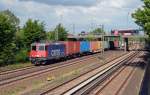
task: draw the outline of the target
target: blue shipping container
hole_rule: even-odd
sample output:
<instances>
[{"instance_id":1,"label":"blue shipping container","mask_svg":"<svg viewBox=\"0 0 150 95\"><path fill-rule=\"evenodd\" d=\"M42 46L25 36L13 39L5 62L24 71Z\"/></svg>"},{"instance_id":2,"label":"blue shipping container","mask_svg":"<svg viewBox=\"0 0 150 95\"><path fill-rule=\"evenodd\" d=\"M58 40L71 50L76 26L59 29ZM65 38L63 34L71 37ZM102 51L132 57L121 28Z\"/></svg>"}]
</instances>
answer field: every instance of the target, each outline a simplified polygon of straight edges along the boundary
<instances>
[{"instance_id":1,"label":"blue shipping container","mask_svg":"<svg viewBox=\"0 0 150 95\"><path fill-rule=\"evenodd\" d=\"M58 58L66 56L65 55L65 45L60 43L51 43L48 47L48 56L50 59L54 58Z\"/></svg>"},{"instance_id":2,"label":"blue shipping container","mask_svg":"<svg viewBox=\"0 0 150 95\"><path fill-rule=\"evenodd\" d=\"M80 51L81 53L85 52L89 52L90 50L90 42L88 41L80 41Z\"/></svg>"}]
</instances>

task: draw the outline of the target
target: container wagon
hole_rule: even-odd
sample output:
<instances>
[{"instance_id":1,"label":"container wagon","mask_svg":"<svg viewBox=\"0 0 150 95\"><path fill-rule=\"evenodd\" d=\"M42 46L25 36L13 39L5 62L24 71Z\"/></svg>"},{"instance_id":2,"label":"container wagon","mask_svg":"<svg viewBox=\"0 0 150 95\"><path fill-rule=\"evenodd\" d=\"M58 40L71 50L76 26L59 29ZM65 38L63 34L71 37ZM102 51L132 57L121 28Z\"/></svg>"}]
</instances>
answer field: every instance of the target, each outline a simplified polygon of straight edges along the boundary
<instances>
[{"instance_id":1,"label":"container wagon","mask_svg":"<svg viewBox=\"0 0 150 95\"><path fill-rule=\"evenodd\" d=\"M80 53L85 53L90 52L90 42L88 41L80 41Z\"/></svg>"},{"instance_id":2,"label":"container wagon","mask_svg":"<svg viewBox=\"0 0 150 95\"><path fill-rule=\"evenodd\" d=\"M75 55L79 55L80 51L80 41L74 41L74 45L75 43L74 47Z\"/></svg>"},{"instance_id":3,"label":"container wagon","mask_svg":"<svg viewBox=\"0 0 150 95\"><path fill-rule=\"evenodd\" d=\"M75 48L74 50L75 46L75 42L71 41L64 41L62 42L66 47L65 46L66 56L70 56L74 54L75 54Z\"/></svg>"},{"instance_id":4,"label":"container wagon","mask_svg":"<svg viewBox=\"0 0 150 95\"><path fill-rule=\"evenodd\" d=\"M99 53L102 49L101 45L102 47L101 42L102 41L97 41L98 47L98 51Z\"/></svg>"},{"instance_id":5,"label":"container wagon","mask_svg":"<svg viewBox=\"0 0 150 95\"><path fill-rule=\"evenodd\" d=\"M98 41L90 41L90 52L98 52L99 48L98 43Z\"/></svg>"},{"instance_id":6,"label":"container wagon","mask_svg":"<svg viewBox=\"0 0 150 95\"><path fill-rule=\"evenodd\" d=\"M74 57L74 56L82 54L98 52L102 51L102 48L107 49L113 49L111 50L116 49L114 48L118 46L115 43L114 45L114 41L103 41L105 42L99 41L59 41L61 42L47 43L35 43L31 44L30 59L33 64L45 64L47 61L61 58L70 57Z\"/></svg>"}]
</instances>

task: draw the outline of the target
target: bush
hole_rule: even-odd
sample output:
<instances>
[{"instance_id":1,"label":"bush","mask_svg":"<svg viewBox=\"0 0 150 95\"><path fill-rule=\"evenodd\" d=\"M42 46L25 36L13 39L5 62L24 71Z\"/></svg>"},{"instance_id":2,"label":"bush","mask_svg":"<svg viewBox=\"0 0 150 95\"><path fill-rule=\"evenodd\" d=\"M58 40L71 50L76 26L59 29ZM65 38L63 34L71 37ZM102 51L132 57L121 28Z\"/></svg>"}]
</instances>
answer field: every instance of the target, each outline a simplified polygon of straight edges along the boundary
<instances>
[{"instance_id":1,"label":"bush","mask_svg":"<svg viewBox=\"0 0 150 95\"><path fill-rule=\"evenodd\" d=\"M17 53L15 57L17 63L18 62L24 62L28 61L28 51L25 49L20 50L18 53Z\"/></svg>"},{"instance_id":2,"label":"bush","mask_svg":"<svg viewBox=\"0 0 150 95\"><path fill-rule=\"evenodd\" d=\"M1 51L0 52L0 66L2 66L14 63L15 61L15 54L14 49L15 51L15 44L12 43L10 44L5 45Z\"/></svg>"}]
</instances>

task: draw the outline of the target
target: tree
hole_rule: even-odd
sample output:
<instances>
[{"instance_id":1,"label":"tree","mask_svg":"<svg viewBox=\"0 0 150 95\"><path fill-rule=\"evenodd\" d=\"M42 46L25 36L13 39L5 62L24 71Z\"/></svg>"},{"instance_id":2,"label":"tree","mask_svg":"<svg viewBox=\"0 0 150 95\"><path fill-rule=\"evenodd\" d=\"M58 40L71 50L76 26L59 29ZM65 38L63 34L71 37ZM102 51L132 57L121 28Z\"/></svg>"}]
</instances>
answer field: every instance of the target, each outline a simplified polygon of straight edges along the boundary
<instances>
[{"instance_id":1,"label":"tree","mask_svg":"<svg viewBox=\"0 0 150 95\"><path fill-rule=\"evenodd\" d=\"M141 0L145 3L144 4L143 8L138 8L132 15L132 16L135 20L136 23L143 28L147 35L149 35L150 38L150 0Z\"/></svg>"},{"instance_id":2,"label":"tree","mask_svg":"<svg viewBox=\"0 0 150 95\"><path fill-rule=\"evenodd\" d=\"M10 10L3 10L5 11L1 11L0 13L8 17L10 22L12 23L10 24L13 24L17 29L19 27L20 19L19 21L19 17L18 19Z\"/></svg>"},{"instance_id":3,"label":"tree","mask_svg":"<svg viewBox=\"0 0 150 95\"><path fill-rule=\"evenodd\" d=\"M40 21L36 20L29 19L26 23L23 28L24 34L24 38L25 46L29 51L30 49L30 47L31 43L35 42L39 42L41 40L45 40L46 38L46 33L45 29L44 24L43 22L38 22Z\"/></svg>"},{"instance_id":4,"label":"tree","mask_svg":"<svg viewBox=\"0 0 150 95\"><path fill-rule=\"evenodd\" d=\"M98 35L105 34L104 30L101 28L98 28L94 29L91 33L91 34Z\"/></svg>"},{"instance_id":5,"label":"tree","mask_svg":"<svg viewBox=\"0 0 150 95\"><path fill-rule=\"evenodd\" d=\"M15 42L14 38L15 40L15 34L17 30L17 28L19 24L19 20L13 13L8 10L4 11L1 11L0 14L0 65L11 63L15 62L14 61L15 49L16 47Z\"/></svg>"},{"instance_id":6,"label":"tree","mask_svg":"<svg viewBox=\"0 0 150 95\"><path fill-rule=\"evenodd\" d=\"M88 41L90 41L94 40L94 39L93 35L88 35L87 38L84 38Z\"/></svg>"},{"instance_id":7,"label":"tree","mask_svg":"<svg viewBox=\"0 0 150 95\"><path fill-rule=\"evenodd\" d=\"M68 31L64 28L62 24L58 24L54 30L47 33L48 34L47 37L48 40L53 40L51 41L57 40L55 41L59 40L57 41L63 41L67 40ZM55 38L59 37L58 38L58 39Z\"/></svg>"},{"instance_id":8,"label":"tree","mask_svg":"<svg viewBox=\"0 0 150 95\"><path fill-rule=\"evenodd\" d=\"M62 24L58 24L54 30L54 33L58 32L58 39L59 41L63 41L67 40L67 36L68 32L67 34L68 31L64 28ZM56 33L55 36L56 38Z\"/></svg>"},{"instance_id":9,"label":"tree","mask_svg":"<svg viewBox=\"0 0 150 95\"><path fill-rule=\"evenodd\" d=\"M23 48L25 48L25 46L24 41L25 43L24 39L25 41L24 31L22 29L18 29L18 30L15 34L15 42L17 50L19 50Z\"/></svg>"},{"instance_id":10,"label":"tree","mask_svg":"<svg viewBox=\"0 0 150 95\"><path fill-rule=\"evenodd\" d=\"M46 37L48 38L45 38L49 41L54 41L55 39L55 35L54 31L50 31L46 33Z\"/></svg>"}]
</instances>

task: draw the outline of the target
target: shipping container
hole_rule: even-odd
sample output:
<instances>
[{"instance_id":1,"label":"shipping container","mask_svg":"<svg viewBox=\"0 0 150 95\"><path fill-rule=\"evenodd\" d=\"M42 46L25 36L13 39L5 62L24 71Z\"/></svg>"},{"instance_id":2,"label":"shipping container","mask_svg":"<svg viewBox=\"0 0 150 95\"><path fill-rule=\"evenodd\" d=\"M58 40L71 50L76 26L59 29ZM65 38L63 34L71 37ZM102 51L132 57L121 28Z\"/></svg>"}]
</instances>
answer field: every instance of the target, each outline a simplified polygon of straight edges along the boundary
<instances>
[{"instance_id":1,"label":"shipping container","mask_svg":"<svg viewBox=\"0 0 150 95\"><path fill-rule=\"evenodd\" d=\"M101 49L101 41L97 41L98 47L99 52Z\"/></svg>"},{"instance_id":2,"label":"shipping container","mask_svg":"<svg viewBox=\"0 0 150 95\"><path fill-rule=\"evenodd\" d=\"M80 41L80 51L81 53L86 52L90 52L90 42L88 41Z\"/></svg>"},{"instance_id":3,"label":"shipping container","mask_svg":"<svg viewBox=\"0 0 150 95\"><path fill-rule=\"evenodd\" d=\"M74 53L76 54L80 53L80 41L74 41L75 46L74 47Z\"/></svg>"},{"instance_id":4,"label":"shipping container","mask_svg":"<svg viewBox=\"0 0 150 95\"><path fill-rule=\"evenodd\" d=\"M75 54L75 42L73 41L62 41L61 43L65 44L66 48L65 47L66 54L67 56Z\"/></svg>"},{"instance_id":5,"label":"shipping container","mask_svg":"<svg viewBox=\"0 0 150 95\"><path fill-rule=\"evenodd\" d=\"M51 60L52 59L63 57L66 55L65 48L65 44L59 43L52 43L48 45L48 56Z\"/></svg>"},{"instance_id":6,"label":"shipping container","mask_svg":"<svg viewBox=\"0 0 150 95\"><path fill-rule=\"evenodd\" d=\"M100 51L100 45L99 41L96 41L96 44L97 48L96 52Z\"/></svg>"},{"instance_id":7,"label":"shipping container","mask_svg":"<svg viewBox=\"0 0 150 95\"><path fill-rule=\"evenodd\" d=\"M90 41L90 51L93 52L97 52L99 49L99 45L98 41Z\"/></svg>"}]
</instances>

